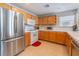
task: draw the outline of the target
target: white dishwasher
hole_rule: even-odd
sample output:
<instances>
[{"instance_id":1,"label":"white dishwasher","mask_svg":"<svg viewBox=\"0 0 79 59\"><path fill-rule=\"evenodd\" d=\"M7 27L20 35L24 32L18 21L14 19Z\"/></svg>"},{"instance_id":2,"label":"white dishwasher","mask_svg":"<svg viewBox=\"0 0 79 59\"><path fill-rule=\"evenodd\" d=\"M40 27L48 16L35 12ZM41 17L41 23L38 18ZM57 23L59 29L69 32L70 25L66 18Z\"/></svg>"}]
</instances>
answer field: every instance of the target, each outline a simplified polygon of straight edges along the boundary
<instances>
[{"instance_id":1,"label":"white dishwasher","mask_svg":"<svg viewBox=\"0 0 79 59\"><path fill-rule=\"evenodd\" d=\"M31 44L32 44L37 41L38 41L38 31L34 30L36 31L31 31Z\"/></svg>"}]
</instances>

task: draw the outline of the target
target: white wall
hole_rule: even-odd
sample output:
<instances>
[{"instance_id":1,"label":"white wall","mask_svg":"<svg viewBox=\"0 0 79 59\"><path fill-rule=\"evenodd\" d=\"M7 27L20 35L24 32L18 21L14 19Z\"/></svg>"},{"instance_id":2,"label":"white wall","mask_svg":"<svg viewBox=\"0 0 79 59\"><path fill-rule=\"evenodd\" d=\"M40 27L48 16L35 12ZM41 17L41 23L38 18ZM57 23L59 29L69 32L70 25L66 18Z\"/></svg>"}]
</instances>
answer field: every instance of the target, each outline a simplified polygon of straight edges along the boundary
<instances>
[{"instance_id":1,"label":"white wall","mask_svg":"<svg viewBox=\"0 0 79 59\"><path fill-rule=\"evenodd\" d=\"M79 29L79 9L77 9L76 12L76 21L78 29Z\"/></svg>"},{"instance_id":2,"label":"white wall","mask_svg":"<svg viewBox=\"0 0 79 59\"><path fill-rule=\"evenodd\" d=\"M57 24L54 26L53 27L58 30L59 29L60 29L63 30L61 29L66 30L72 30L72 27L63 27L59 26L59 17L62 16L75 15L76 15L76 10L71 10L73 11L67 11L59 13L56 14L57 18ZM76 17L74 22L75 22L76 25Z\"/></svg>"}]
</instances>

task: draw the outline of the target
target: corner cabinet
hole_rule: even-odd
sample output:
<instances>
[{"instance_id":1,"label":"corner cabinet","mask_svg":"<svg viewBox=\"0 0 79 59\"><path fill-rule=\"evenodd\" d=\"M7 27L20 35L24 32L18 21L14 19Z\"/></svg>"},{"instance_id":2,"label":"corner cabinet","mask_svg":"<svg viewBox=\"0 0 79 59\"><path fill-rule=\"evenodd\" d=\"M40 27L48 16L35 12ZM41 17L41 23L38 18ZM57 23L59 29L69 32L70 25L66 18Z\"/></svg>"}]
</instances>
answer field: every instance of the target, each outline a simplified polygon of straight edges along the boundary
<instances>
[{"instance_id":1,"label":"corner cabinet","mask_svg":"<svg viewBox=\"0 0 79 59\"><path fill-rule=\"evenodd\" d=\"M70 34L69 36L67 32L66 34L66 40L65 44L66 44L69 56L73 55L72 54L72 37L71 39Z\"/></svg>"},{"instance_id":2,"label":"corner cabinet","mask_svg":"<svg viewBox=\"0 0 79 59\"><path fill-rule=\"evenodd\" d=\"M66 33L64 32L56 32L56 42L61 44L65 44L66 37Z\"/></svg>"}]
</instances>

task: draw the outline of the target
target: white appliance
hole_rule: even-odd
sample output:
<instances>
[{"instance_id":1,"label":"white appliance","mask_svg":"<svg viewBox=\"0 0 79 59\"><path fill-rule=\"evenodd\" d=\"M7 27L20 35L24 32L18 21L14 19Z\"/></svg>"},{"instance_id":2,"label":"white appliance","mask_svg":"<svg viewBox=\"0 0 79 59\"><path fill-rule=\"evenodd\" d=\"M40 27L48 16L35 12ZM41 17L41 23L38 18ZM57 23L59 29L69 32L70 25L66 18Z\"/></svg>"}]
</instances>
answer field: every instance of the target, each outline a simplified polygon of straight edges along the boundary
<instances>
[{"instance_id":1,"label":"white appliance","mask_svg":"<svg viewBox=\"0 0 79 59\"><path fill-rule=\"evenodd\" d=\"M28 25L35 25L35 20L33 19L28 19L27 22Z\"/></svg>"},{"instance_id":2,"label":"white appliance","mask_svg":"<svg viewBox=\"0 0 79 59\"><path fill-rule=\"evenodd\" d=\"M25 32L30 31L34 31L35 30L34 26L29 25L25 25Z\"/></svg>"},{"instance_id":3,"label":"white appliance","mask_svg":"<svg viewBox=\"0 0 79 59\"><path fill-rule=\"evenodd\" d=\"M31 44L32 44L37 41L38 41L38 31L31 31Z\"/></svg>"},{"instance_id":4,"label":"white appliance","mask_svg":"<svg viewBox=\"0 0 79 59\"><path fill-rule=\"evenodd\" d=\"M30 44L32 44L37 41L38 41L38 32L39 31L35 30L34 26L30 25L25 25L25 32L30 32L31 42Z\"/></svg>"}]
</instances>

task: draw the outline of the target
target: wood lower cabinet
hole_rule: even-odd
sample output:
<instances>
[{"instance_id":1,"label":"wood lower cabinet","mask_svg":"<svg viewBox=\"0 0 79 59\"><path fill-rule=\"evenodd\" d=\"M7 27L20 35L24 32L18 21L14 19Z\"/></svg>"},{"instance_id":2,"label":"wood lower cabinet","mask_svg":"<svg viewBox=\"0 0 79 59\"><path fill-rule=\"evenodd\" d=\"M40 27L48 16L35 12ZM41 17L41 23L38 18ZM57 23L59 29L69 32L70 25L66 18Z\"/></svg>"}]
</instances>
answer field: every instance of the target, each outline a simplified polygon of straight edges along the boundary
<instances>
[{"instance_id":1,"label":"wood lower cabinet","mask_svg":"<svg viewBox=\"0 0 79 59\"><path fill-rule=\"evenodd\" d=\"M56 41L55 39L56 42L61 44L65 44L66 37L66 33L64 32L56 32Z\"/></svg>"},{"instance_id":2,"label":"wood lower cabinet","mask_svg":"<svg viewBox=\"0 0 79 59\"><path fill-rule=\"evenodd\" d=\"M48 37L49 32L47 31L43 31L43 38L44 36L43 40L45 40L49 41L49 35Z\"/></svg>"},{"instance_id":3,"label":"wood lower cabinet","mask_svg":"<svg viewBox=\"0 0 79 59\"><path fill-rule=\"evenodd\" d=\"M43 40L44 38L44 32L43 31L39 31L38 34L38 39L39 39Z\"/></svg>"},{"instance_id":4,"label":"wood lower cabinet","mask_svg":"<svg viewBox=\"0 0 79 59\"><path fill-rule=\"evenodd\" d=\"M72 38L69 34L68 36L68 33L64 32L58 32L46 31L39 31L38 35L40 35L38 37L39 39L48 41L57 43L62 44L67 46L67 48L69 56L78 56L79 54L79 52L73 47L72 42Z\"/></svg>"},{"instance_id":5,"label":"wood lower cabinet","mask_svg":"<svg viewBox=\"0 0 79 59\"><path fill-rule=\"evenodd\" d=\"M49 35L48 39L49 37L49 41L54 42L56 42L56 32L49 32L48 36Z\"/></svg>"},{"instance_id":6,"label":"wood lower cabinet","mask_svg":"<svg viewBox=\"0 0 79 59\"><path fill-rule=\"evenodd\" d=\"M72 54L72 42L71 44L72 41L70 36L66 33L66 43L64 44L66 44L69 56L73 55Z\"/></svg>"},{"instance_id":7,"label":"wood lower cabinet","mask_svg":"<svg viewBox=\"0 0 79 59\"><path fill-rule=\"evenodd\" d=\"M29 46L30 44L30 40L31 40L30 36L30 32L25 32L24 34L25 46Z\"/></svg>"},{"instance_id":8,"label":"wood lower cabinet","mask_svg":"<svg viewBox=\"0 0 79 59\"><path fill-rule=\"evenodd\" d=\"M57 32L45 31L39 31L39 35L38 33L39 37L39 39L40 39L48 41L54 42L62 44L65 44L66 37L66 33L64 32Z\"/></svg>"}]
</instances>

